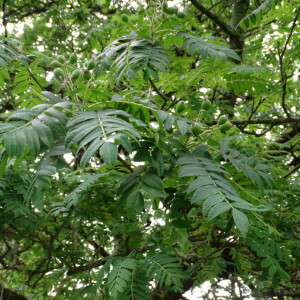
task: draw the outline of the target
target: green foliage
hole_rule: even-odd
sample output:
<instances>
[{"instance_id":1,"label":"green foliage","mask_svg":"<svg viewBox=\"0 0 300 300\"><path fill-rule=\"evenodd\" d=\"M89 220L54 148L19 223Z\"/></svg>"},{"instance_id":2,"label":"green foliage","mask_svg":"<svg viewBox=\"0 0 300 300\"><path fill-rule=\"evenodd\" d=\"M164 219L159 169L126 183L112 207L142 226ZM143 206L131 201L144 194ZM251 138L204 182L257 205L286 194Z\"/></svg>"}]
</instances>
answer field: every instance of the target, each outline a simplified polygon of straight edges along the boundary
<instances>
[{"instance_id":1,"label":"green foliage","mask_svg":"<svg viewBox=\"0 0 300 300\"><path fill-rule=\"evenodd\" d=\"M136 139L140 137L139 133L135 129L131 124L123 120L118 116L131 117L128 113L120 110L115 110L107 109L109 110L81 112L70 120L67 125L68 127L68 131L66 137L66 146L70 148L73 145L79 143L77 150L77 154L84 147L89 144L84 154L81 159L80 163L82 167L85 167L89 160L100 147L100 153L106 163L112 167L117 157L117 150L114 143L106 142L107 139L116 139L123 145L125 149L129 150L126 136ZM105 147L101 150L103 146Z\"/></svg>"},{"instance_id":2,"label":"green foliage","mask_svg":"<svg viewBox=\"0 0 300 300\"><path fill-rule=\"evenodd\" d=\"M200 290L199 298L216 299L230 294L236 298L278 298L287 300L298 295L300 254L299 231L299 120L297 116L300 30L298 25L299 11L295 1L266 1L262 3L238 1L233 4L220 1L177 1L175 6L166 1L148 1L145 7L138 1L79 1L68 6L65 1L29 1L4 1L2 18L5 37L0 42L0 252L1 297L7 299L23 295L29 299L114 299L118 300L177 299L193 287L212 285L208 293ZM11 29L15 25L15 37Z\"/></svg>"},{"instance_id":3,"label":"green foliage","mask_svg":"<svg viewBox=\"0 0 300 300\"><path fill-rule=\"evenodd\" d=\"M161 288L164 284L167 288L171 288L175 291L182 291L182 282L181 284L182 279L187 278L178 262L177 258L173 257L166 253L157 253L146 258L144 263L141 268L146 271L146 278L148 279L148 283L152 278L156 284L159 284Z\"/></svg>"},{"instance_id":4,"label":"green foliage","mask_svg":"<svg viewBox=\"0 0 300 300\"><path fill-rule=\"evenodd\" d=\"M194 192L190 200L192 204L202 205L202 214L207 217L210 221L222 214L230 210L232 211L232 215L236 225L243 235L247 235L249 221L247 216L242 212L239 209L250 211L264 211L268 209L264 206L256 206L240 198L239 194L227 180L225 176L229 175L223 167L206 158L201 158L190 156L180 158L176 163L185 165L179 169L178 174L180 177L195 176L199 176L188 186L187 193Z\"/></svg>"},{"instance_id":5,"label":"green foliage","mask_svg":"<svg viewBox=\"0 0 300 300\"><path fill-rule=\"evenodd\" d=\"M263 15L264 13L273 7L274 7L281 1L277 0L266 0L257 8L244 18L241 20L238 26L242 26L242 27L246 28L250 27L251 23L254 27L256 25L260 25L262 21Z\"/></svg>"},{"instance_id":6,"label":"green foliage","mask_svg":"<svg viewBox=\"0 0 300 300\"><path fill-rule=\"evenodd\" d=\"M182 46L183 49L188 48L189 54L193 54L197 51L199 51L200 56L204 59L206 59L208 55L214 60L218 57L224 62L225 60L229 58L233 58L237 60L240 60L239 56L232 50L222 44L215 41L215 43L214 44L214 39L210 39L211 43L206 41L201 37L195 37L191 35L184 32L180 32L176 35L179 37L184 37L186 38L183 43Z\"/></svg>"},{"instance_id":7,"label":"green foliage","mask_svg":"<svg viewBox=\"0 0 300 300\"><path fill-rule=\"evenodd\" d=\"M107 278L105 279L110 299L133 299L142 300L149 299L150 295L149 282L153 280L156 284L170 288L176 291L182 290L182 285L181 280L186 277L176 258L162 252L162 253L153 254L143 259L138 260L128 257L124 259L120 257L113 258L112 260L107 262L102 268L98 275L98 283L99 285L104 278L105 273L107 273ZM109 271L108 265L112 264L112 269Z\"/></svg>"},{"instance_id":8,"label":"green foliage","mask_svg":"<svg viewBox=\"0 0 300 300\"><path fill-rule=\"evenodd\" d=\"M268 170L270 166L263 164L257 164L257 159L254 157L248 157L242 154L238 151L234 149L229 150L228 143L224 142L221 145L221 152L224 159L229 161L237 170L243 172L245 176L249 178L253 182L251 183L258 185L263 191L264 185L264 180L271 188L272 186L273 178L268 174L262 171L264 170Z\"/></svg>"},{"instance_id":9,"label":"green foliage","mask_svg":"<svg viewBox=\"0 0 300 300\"><path fill-rule=\"evenodd\" d=\"M118 296L124 292L124 291L130 283L131 282L132 274L136 267L137 263L134 259L128 258L124 259L117 259L113 260L113 268L111 272L109 274L107 279L108 291L111 298L112 299L118 299Z\"/></svg>"},{"instance_id":10,"label":"green foliage","mask_svg":"<svg viewBox=\"0 0 300 300\"><path fill-rule=\"evenodd\" d=\"M93 185L98 181L100 177L104 176L104 174L86 174L82 176L79 176L79 180L83 181L77 187L73 189L71 193L64 198L61 202L53 202L53 204L54 208L51 210L50 215L52 215L56 216L60 214L62 212L68 211L72 206L76 206L79 201L84 197L84 195L91 187Z\"/></svg>"},{"instance_id":11,"label":"green foliage","mask_svg":"<svg viewBox=\"0 0 300 300\"><path fill-rule=\"evenodd\" d=\"M40 104L29 110L25 109L13 112L7 119L7 123L0 124L0 132L3 138L5 148L9 157L14 157L12 156L21 157L24 153L25 149L27 148L30 156L34 158L39 154L41 143L48 148L53 148L53 139L58 139L65 132L65 126L67 122L67 118L63 111L59 109L69 107L69 103L63 103L47 104Z\"/></svg>"},{"instance_id":12,"label":"green foliage","mask_svg":"<svg viewBox=\"0 0 300 300\"><path fill-rule=\"evenodd\" d=\"M133 31L131 34L120 38L104 49L103 53L98 58L102 57L104 54L108 58L114 60L112 65L113 77L117 84L119 83L122 77L126 75L128 78L135 79L137 71L143 70L145 79L147 82L151 75L157 82L159 79L157 70L165 72L170 62L170 58L164 48L160 47L160 43L155 43L148 39L138 39L138 35Z\"/></svg>"}]
</instances>

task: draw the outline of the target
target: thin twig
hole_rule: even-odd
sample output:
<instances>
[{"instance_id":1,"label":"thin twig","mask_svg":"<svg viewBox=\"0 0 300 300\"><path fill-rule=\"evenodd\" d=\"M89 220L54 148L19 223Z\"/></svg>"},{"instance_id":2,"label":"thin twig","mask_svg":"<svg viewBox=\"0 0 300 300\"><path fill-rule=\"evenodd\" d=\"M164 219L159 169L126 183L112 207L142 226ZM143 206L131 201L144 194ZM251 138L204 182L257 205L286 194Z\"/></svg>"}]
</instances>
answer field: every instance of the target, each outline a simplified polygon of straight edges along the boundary
<instances>
[{"instance_id":1,"label":"thin twig","mask_svg":"<svg viewBox=\"0 0 300 300\"><path fill-rule=\"evenodd\" d=\"M260 137L264 135L271 130L274 126L275 125L271 125L266 129L260 133L256 133L255 131L248 131L244 130L245 127L244 126L242 127L237 125L237 126L240 130L243 133L256 136L256 137Z\"/></svg>"},{"instance_id":2,"label":"thin twig","mask_svg":"<svg viewBox=\"0 0 300 300\"><path fill-rule=\"evenodd\" d=\"M239 34L229 25L225 22L218 16L212 12L207 8L202 5L199 0L190 0L193 5L202 13L205 15L213 22L217 25L218 25L221 30L226 33L229 37L234 38L240 37L239 36Z\"/></svg>"},{"instance_id":3,"label":"thin twig","mask_svg":"<svg viewBox=\"0 0 300 300\"><path fill-rule=\"evenodd\" d=\"M298 19L300 11L300 9L298 9L295 17L292 24L288 37L284 45L283 52L282 50L280 57L281 55L281 59L282 59L287 48L287 46L292 35L294 29L296 25L296 23Z\"/></svg>"},{"instance_id":4,"label":"thin twig","mask_svg":"<svg viewBox=\"0 0 300 300\"><path fill-rule=\"evenodd\" d=\"M286 178L295 172L299 169L300 169L300 163L297 165L295 165L297 166L290 171L284 175L283 174L282 178Z\"/></svg>"},{"instance_id":5,"label":"thin twig","mask_svg":"<svg viewBox=\"0 0 300 300\"><path fill-rule=\"evenodd\" d=\"M169 97L168 97L159 90L154 83L150 77L149 76L149 81L152 87L155 91L164 101L161 107L162 111L163 109L166 105L169 99Z\"/></svg>"},{"instance_id":6,"label":"thin twig","mask_svg":"<svg viewBox=\"0 0 300 300\"><path fill-rule=\"evenodd\" d=\"M97 261L92 262L82 266L77 266L69 269L67 273L68 276L70 276L81 273L82 272L90 270L97 267L101 266L105 264L107 260L116 256L116 254L112 254L114 255L107 256L97 260ZM141 253L147 251L147 250L155 245L154 243L150 243L150 244L143 246L139 247L132 251L132 253Z\"/></svg>"},{"instance_id":7,"label":"thin twig","mask_svg":"<svg viewBox=\"0 0 300 300\"><path fill-rule=\"evenodd\" d=\"M253 98L253 101L251 111L250 116L249 114L248 120L243 127L243 129L245 129L252 117L257 111L260 105L264 102L266 98L261 98L258 104L254 109L254 106L255 102Z\"/></svg>"},{"instance_id":8,"label":"thin twig","mask_svg":"<svg viewBox=\"0 0 300 300\"><path fill-rule=\"evenodd\" d=\"M27 70L32 78L42 90L46 90L44 88L39 82L35 76L32 72L29 67L26 67Z\"/></svg>"},{"instance_id":9,"label":"thin twig","mask_svg":"<svg viewBox=\"0 0 300 300\"><path fill-rule=\"evenodd\" d=\"M283 58L287 48L288 44L293 33L294 28L296 27L296 23L298 19L300 10L298 9L295 17L292 24L290 31L283 47L283 49L280 53L280 46L278 41L277 46L277 50L279 61L279 66L281 78L282 92L282 98L281 105L287 117L290 117L290 115L286 107L285 98L286 100L286 98L287 77L283 66Z\"/></svg>"},{"instance_id":10,"label":"thin twig","mask_svg":"<svg viewBox=\"0 0 300 300\"><path fill-rule=\"evenodd\" d=\"M128 163L119 156L121 155L118 155L117 159L118 157L118 159L123 165L125 167L131 172L135 172L134 171L130 165L128 164L126 164Z\"/></svg>"},{"instance_id":11,"label":"thin twig","mask_svg":"<svg viewBox=\"0 0 300 300\"><path fill-rule=\"evenodd\" d=\"M270 119L262 118L252 119L250 120L246 119L238 120L236 119L230 120L231 123L235 125L254 124L260 125L259 124L273 125L273 126L286 124L289 123L300 123L300 117L291 117L289 118L268 118ZM216 119L211 122L213 124L217 124L218 120Z\"/></svg>"},{"instance_id":12,"label":"thin twig","mask_svg":"<svg viewBox=\"0 0 300 300\"><path fill-rule=\"evenodd\" d=\"M166 111L167 111L171 108L175 106L177 103L181 101L181 99L176 99L178 100L174 99L171 103L165 110Z\"/></svg>"}]
</instances>

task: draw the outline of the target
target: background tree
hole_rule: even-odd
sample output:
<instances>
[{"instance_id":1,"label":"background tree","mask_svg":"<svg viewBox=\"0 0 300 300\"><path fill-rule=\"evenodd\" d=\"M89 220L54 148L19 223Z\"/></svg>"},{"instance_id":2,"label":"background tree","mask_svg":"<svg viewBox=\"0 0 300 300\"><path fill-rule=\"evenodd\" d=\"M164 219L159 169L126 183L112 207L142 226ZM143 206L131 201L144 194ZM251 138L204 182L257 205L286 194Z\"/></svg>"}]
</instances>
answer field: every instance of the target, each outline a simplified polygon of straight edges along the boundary
<instances>
[{"instance_id":1,"label":"background tree","mask_svg":"<svg viewBox=\"0 0 300 300\"><path fill-rule=\"evenodd\" d=\"M247 0L217 1L166 1L25 1L1 0L3 36L0 47L1 122L0 127L0 233L1 299L83 299L185 299L184 292L209 280L211 287L203 299L217 299L220 292L227 292L233 300L250 297L288 299L300 297L299 242L299 117L297 111L299 100L299 1L253 1Z\"/></svg>"}]
</instances>

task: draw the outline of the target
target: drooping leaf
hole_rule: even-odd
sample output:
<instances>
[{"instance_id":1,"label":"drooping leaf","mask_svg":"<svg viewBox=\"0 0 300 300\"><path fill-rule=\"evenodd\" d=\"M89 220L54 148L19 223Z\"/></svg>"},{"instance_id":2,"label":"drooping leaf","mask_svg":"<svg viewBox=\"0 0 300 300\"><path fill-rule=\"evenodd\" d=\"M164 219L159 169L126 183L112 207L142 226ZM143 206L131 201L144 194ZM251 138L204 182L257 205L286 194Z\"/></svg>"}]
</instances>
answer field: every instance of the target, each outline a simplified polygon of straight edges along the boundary
<instances>
[{"instance_id":1,"label":"drooping leaf","mask_svg":"<svg viewBox=\"0 0 300 300\"><path fill-rule=\"evenodd\" d=\"M232 210L232 215L235 223L237 227L241 232L243 236L246 236L248 231L249 223L248 218L244 213L239 210L235 209Z\"/></svg>"},{"instance_id":2,"label":"drooping leaf","mask_svg":"<svg viewBox=\"0 0 300 300\"><path fill-rule=\"evenodd\" d=\"M165 194L163 182L157 175L150 173L148 173L143 176L142 177L142 189L146 192L153 196L164 197L165 197Z\"/></svg>"},{"instance_id":3,"label":"drooping leaf","mask_svg":"<svg viewBox=\"0 0 300 300\"><path fill-rule=\"evenodd\" d=\"M207 218L209 219L207 220L212 220L221 214L222 214L227 211L231 208L230 204L225 202L221 202L212 207L209 212Z\"/></svg>"},{"instance_id":4,"label":"drooping leaf","mask_svg":"<svg viewBox=\"0 0 300 300\"><path fill-rule=\"evenodd\" d=\"M205 40L204 38L200 37L195 37L191 35L184 32L180 32L176 35L179 37L184 37L186 38L182 44L182 48L189 48L189 53L194 54L198 50L200 54L203 59L206 59L208 53L213 60L215 60L217 56L218 58L219 56L222 61L224 61L228 58L232 58L239 61L240 57L236 54L237 53L228 47L214 44Z\"/></svg>"},{"instance_id":5,"label":"drooping leaf","mask_svg":"<svg viewBox=\"0 0 300 300\"><path fill-rule=\"evenodd\" d=\"M135 190L133 192L128 195L126 205L126 211L127 215L129 218L133 218L136 216L143 210L144 206L144 199L142 195L139 191Z\"/></svg>"}]
</instances>

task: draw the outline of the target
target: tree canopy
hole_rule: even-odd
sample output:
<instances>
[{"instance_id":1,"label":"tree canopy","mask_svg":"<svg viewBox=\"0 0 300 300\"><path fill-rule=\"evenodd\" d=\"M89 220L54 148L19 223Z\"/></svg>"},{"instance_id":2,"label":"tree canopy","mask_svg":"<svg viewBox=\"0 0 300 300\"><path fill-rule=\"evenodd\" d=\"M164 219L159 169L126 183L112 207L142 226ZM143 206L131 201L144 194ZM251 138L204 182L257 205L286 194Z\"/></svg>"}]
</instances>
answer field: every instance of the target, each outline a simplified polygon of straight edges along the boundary
<instances>
[{"instance_id":1,"label":"tree canopy","mask_svg":"<svg viewBox=\"0 0 300 300\"><path fill-rule=\"evenodd\" d=\"M3 36L0 40L0 272L0 299L110 299L114 300L187 299L186 292L209 281L211 287L201 295L202 299L294 299L300 296L300 208L299 173L300 164L299 103L300 28L299 24L300 0L190 0L166 1L160 0L138 1L84 0L0 0Z\"/></svg>"}]
</instances>

